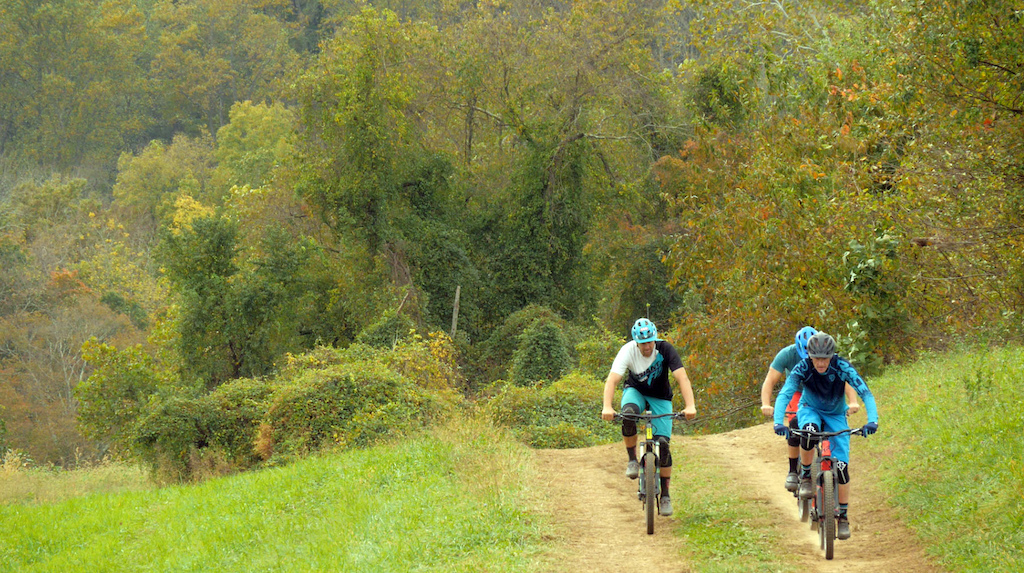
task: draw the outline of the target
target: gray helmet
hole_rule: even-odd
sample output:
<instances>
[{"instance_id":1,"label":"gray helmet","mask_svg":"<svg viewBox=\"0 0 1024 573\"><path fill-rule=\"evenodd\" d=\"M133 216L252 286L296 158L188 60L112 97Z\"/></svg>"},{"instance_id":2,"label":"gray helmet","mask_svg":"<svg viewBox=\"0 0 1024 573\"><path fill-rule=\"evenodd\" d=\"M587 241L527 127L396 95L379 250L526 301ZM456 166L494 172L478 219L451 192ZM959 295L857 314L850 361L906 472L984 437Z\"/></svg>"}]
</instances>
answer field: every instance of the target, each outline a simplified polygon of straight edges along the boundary
<instances>
[{"instance_id":1,"label":"gray helmet","mask_svg":"<svg viewBox=\"0 0 1024 573\"><path fill-rule=\"evenodd\" d=\"M823 332L819 332L810 337L807 343L807 353L810 358L830 358L835 354L836 344L834 339L829 335Z\"/></svg>"}]
</instances>

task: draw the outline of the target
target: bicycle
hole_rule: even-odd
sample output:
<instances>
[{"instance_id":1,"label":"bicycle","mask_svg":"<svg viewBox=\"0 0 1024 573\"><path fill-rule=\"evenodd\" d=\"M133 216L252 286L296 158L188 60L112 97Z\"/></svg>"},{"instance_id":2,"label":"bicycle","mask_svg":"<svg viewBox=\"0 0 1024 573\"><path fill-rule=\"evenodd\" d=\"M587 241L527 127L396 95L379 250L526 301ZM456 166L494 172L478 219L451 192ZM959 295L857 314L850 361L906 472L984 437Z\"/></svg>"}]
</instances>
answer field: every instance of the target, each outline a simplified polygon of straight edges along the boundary
<instances>
[{"instance_id":1,"label":"bicycle","mask_svg":"<svg viewBox=\"0 0 1024 573\"><path fill-rule=\"evenodd\" d=\"M654 517L658 510L661 492L661 486L659 472L661 458L660 451L660 443L653 438L653 427L650 421L657 418L669 417L685 420L683 412L671 413L655 415L647 411L643 413L615 413L613 420L617 421L628 420L643 424L645 431L645 439L637 442L637 459L639 463L638 488L638 497L642 504L646 515L646 526L648 534L654 534Z\"/></svg>"},{"instance_id":2,"label":"bicycle","mask_svg":"<svg viewBox=\"0 0 1024 573\"><path fill-rule=\"evenodd\" d=\"M826 432L797 429L789 429L792 434L801 437L819 440L815 445L815 457L813 462L811 479L815 489L814 494L810 499L799 498L799 491L795 492L800 510L800 522L810 520L810 528L818 530L820 547L825 553L826 559L831 560L834 555L834 542L837 537L837 493L838 475L833 463L830 438L847 433L854 435L864 435L862 428L841 430L843 431Z\"/></svg>"}]
</instances>

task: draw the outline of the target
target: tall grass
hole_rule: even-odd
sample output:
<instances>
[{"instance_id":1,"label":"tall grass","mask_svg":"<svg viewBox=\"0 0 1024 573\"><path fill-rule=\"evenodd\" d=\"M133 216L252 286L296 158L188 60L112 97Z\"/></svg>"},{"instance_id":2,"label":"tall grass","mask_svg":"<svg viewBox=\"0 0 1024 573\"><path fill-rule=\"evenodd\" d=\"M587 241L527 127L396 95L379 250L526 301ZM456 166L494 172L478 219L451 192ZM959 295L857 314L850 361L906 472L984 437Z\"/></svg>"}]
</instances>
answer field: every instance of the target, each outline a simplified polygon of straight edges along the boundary
<instances>
[{"instance_id":1,"label":"tall grass","mask_svg":"<svg viewBox=\"0 0 1024 573\"><path fill-rule=\"evenodd\" d=\"M887 374L869 382L881 412L880 432L870 439L857 444L884 462L879 464L881 486L911 526L943 565L954 571L1015 571L1024 558L1024 464L1020 455L1024 448L1024 348L978 349L946 355L927 356L915 364L890 370Z\"/></svg>"},{"instance_id":2,"label":"tall grass","mask_svg":"<svg viewBox=\"0 0 1024 573\"><path fill-rule=\"evenodd\" d=\"M526 449L481 426L471 424L466 433L444 430L393 445L302 460L292 465L207 481L201 485L172 487L146 492L94 495L46 505L12 505L0 507L0 521L4 524L0 549L0 571L338 571L529 571L538 553L542 523L537 520L527 486L531 464Z\"/></svg>"},{"instance_id":3,"label":"tall grass","mask_svg":"<svg viewBox=\"0 0 1024 573\"><path fill-rule=\"evenodd\" d=\"M18 467L0 467L0 504L53 503L67 499L95 493L115 493L125 491L147 490L153 487L145 470L138 466L118 463L105 463L64 472L58 468L53 469Z\"/></svg>"}]
</instances>

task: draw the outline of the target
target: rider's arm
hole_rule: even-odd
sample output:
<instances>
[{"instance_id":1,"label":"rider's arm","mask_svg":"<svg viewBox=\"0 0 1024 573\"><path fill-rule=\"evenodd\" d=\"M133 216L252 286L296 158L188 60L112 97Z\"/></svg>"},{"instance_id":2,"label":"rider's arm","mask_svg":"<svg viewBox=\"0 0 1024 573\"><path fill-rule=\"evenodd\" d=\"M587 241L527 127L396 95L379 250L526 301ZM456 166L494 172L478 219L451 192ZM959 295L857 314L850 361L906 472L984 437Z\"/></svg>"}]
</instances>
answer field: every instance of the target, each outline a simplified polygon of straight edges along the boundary
<instances>
[{"instance_id":1,"label":"rider's arm","mask_svg":"<svg viewBox=\"0 0 1024 573\"><path fill-rule=\"evenodd\" d=\"M623 377L622 375L615 372L609 372L605 385L603 393L603 402L602 419L607 420L613 419L615 411L612 404L616 387Z\"/></svg>"},{"instance_id":2,"label":"rider's arm","mask_svg":"<svg viewBox=\"0 0 1024 573\"><path fill-rule=\"evenodd\" d=\"M860 408L857 399L857 394L855 390L851 385L847 383L844 390L847 403L847 413L852 414L857 412Z\"/></svg>"},{"instance_id":3,"label":"rider's arm","mask_svg":"<svg viewBox=\"0 0 1024 573\"><path fill-rule=\"evenodd\" d=\"M696 416L695 400L691 384L684 367L681 367L671 372L679 386L680 392L684 401L684 408L683 413L687 419L692 419Z\"/></svg>"},{"instance_id":4,"label":"rider's arm","mask_svg":"<svg viewBox=\"0 0 1024 573\"><path fill-rule=\"evenodd\" d=\"M852 387L860 397L865 407L868 422L878 423L878 414L876 404L872 394L866 383L849 363L845 361L840 361L840 374L847 383L848 387Z\"/></svg>"},{"instance_id":5,"label":"rider's arm","mask_svg":"<svg viewBox=\"0 0 1024 573\"><path fill-rule=\"evenodd\" d=\"M771 400L772 393L775 387L782 378L782 373L774 368L770 367L769 368L761 388L761 411L766 416L772 416L774 411Z\"/></svg>"},{"instance_id":6,"label":"rider's arm","mask_svg":"<svg viewBox=\"0 0 1024 573\"><path fill-rule=\"evenodd\" d=\"M807 360L798 364L789 374L784 385L777 396L774 408L773 417L775 424L783 424L786 407L799 386L799 381L807 367Z\"/></svg>"}]
</instances>

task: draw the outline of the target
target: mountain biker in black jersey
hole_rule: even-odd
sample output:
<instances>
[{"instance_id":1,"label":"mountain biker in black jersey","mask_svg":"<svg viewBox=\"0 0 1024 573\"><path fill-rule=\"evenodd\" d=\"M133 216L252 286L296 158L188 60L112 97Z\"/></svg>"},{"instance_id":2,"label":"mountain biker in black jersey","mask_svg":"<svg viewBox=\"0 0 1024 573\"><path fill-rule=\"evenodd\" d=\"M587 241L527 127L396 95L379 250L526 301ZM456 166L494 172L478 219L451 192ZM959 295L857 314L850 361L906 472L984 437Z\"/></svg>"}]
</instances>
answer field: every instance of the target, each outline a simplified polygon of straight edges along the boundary
<instances>
[{"instance_id":1,"label":"mountain biker in black jersey","mask_svg":"<svg viewBox=\"0 0 1024 573\"><path fill-rule=\"evenodd\" d=\"M620 380L625 380L620 407L623 413L641 413L648 409L654 414L667 414L673 412L672 401L673 393L668 374L677 382L684 402L683 413L688 420L696 416L695 402L691 384L676 349L666 341L659 339L655 324L645 317L636 321L631 330L632 340L621 347L614 360L604 387L602 418L611 421L615 414L612 404L615 390ZM660 470L661 494L658 511L661 515L666 516L673 514L669 491L672 461L669 445L672 428L672 417L663 417L651 421L654 436L660 443L662 462ZM623 420L622 433L628 457L626 476L635 480L639 473L636 449L638 440L636 421Z\"/></svg>"},{"instance_id":2,"label":"mountain biker in black jersey","mask_svg":"<svg viewBox=\"0 0 1024 573\"><path fill-rule=\"evenodd\" d=\"M866 437L878 430L878 413L873 395L864 381L849 362L835 354L836 348L835 340L827 333L819 332L810 337L807 344L808 358L800 361L790 373L776 399L774 411L774 432L781 436L789 437L789 429L783 423L785 407L797 389L802 385L803 389L797 412L799 426L804 430L834 432L848 429L845 402L845 386L850 385L860 397L865 407L868 421L861 429ZM849 453L849 433L831 437L831 451L836 463L838 479L838 522L837 537L844 540L850 537L848 506L850 492ZM811 468L816 440L801 438L800 462L801 468L799 494L801 498L812 498Z\"/></svg>"},{"instance_id":3,"label":"mountain biker in black jersey","mask_svg":"<svg viewBox=\"0 0 1024 573\"><path fill-rule=\"evenodd\" d=\"M773 417L774 409L771 397L775 386L781 381L785 381L786 375L802 360L807 358L806 348L808 339L818 332L813 327L803 326L794 337L795 342L779 351L771 363L761 388L761 412L768 417ZM784 486L788 491L795 492L799 486L798 461L800 438L790 435L788 439L788 471ZM799 429L795 413L801 396L802 388L798 388L786 408L785 422L790 428ZM845 390L848 410L852 414L859 410L855 392L848 384Z\"/></svg>"}]
</instances>

